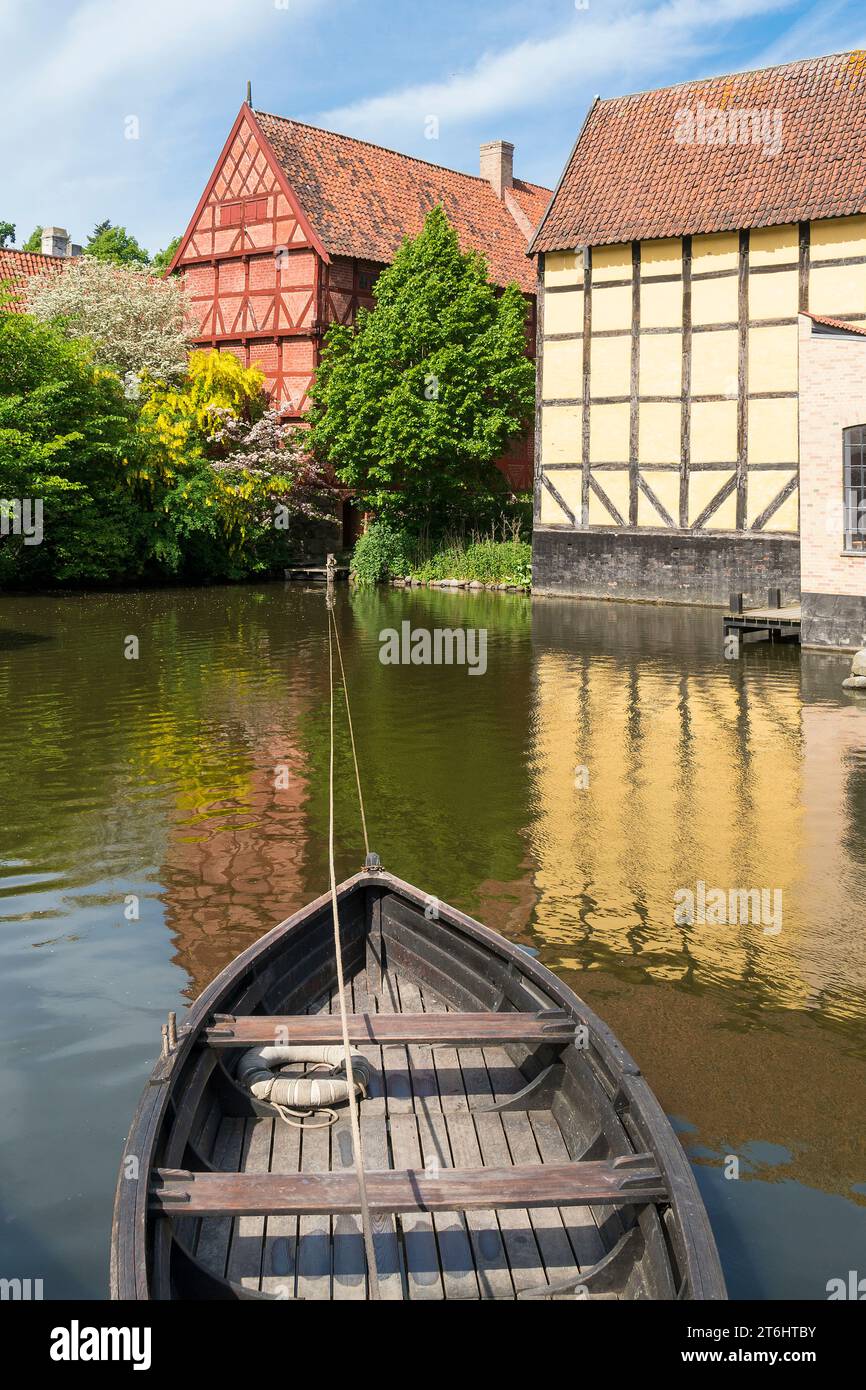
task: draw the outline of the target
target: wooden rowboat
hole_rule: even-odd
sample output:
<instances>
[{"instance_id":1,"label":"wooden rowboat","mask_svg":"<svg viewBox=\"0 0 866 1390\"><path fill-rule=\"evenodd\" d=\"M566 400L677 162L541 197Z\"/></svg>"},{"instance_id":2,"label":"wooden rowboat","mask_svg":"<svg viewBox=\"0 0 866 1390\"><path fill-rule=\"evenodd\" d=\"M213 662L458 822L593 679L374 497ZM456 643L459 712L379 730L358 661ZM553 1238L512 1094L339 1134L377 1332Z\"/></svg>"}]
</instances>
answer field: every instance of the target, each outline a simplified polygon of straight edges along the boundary
<instances>
[{"instance_id":1,"label":"wooden rowboat","mask_svg":"<svg viewBox=\"0 0 866 1390\"><path fill-rule=\"evenodd\" d=\"M639 1069L603 1022L531 955L475 921L376 867L348 879L337 890L352 1043L367 1062L369 1086L359 1112L380 1291L383 1298L455 1298L724 1299L725 1287L709 1221L683 1150ZM366 1298L367 1280L347 1105L338 1106L334 1127L298 1128L252 1097L235 1072L245 1051L287 1037L300 1046L340 1044L330 894L283 922L237 958L202 994L152 1070L127 1140L115 1199L110 1292L115 1299Z\"/></svg>"}]
</instances>

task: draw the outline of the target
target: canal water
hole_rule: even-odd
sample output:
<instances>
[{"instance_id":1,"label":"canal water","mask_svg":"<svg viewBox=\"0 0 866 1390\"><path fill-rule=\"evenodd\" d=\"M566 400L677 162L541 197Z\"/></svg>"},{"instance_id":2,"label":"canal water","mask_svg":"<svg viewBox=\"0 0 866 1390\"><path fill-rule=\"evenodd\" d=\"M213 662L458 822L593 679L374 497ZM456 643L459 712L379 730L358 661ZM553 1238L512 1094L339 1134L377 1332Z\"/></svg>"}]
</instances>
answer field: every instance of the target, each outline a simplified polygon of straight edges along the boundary
<instances>
[{"instance_id":1,"label":"canal water","mask_svg":"<svg viewBox=\"0 0 866 1390\"><path fill-rule=\"evenodd\" d=\"M866 1273L866 1040L866 699L841 690L847 659L761 643L726 661L718 612L443 591L341 590L336 601L373 845L388 868L532 948L609 1022L645 1072L687 1149L711 1215L732 1297L825 1299L828 1279ZM0 786L0 1277L43 1278L45 1297L105 1297L111 1210L119 1153L169 1009L182 1009L243 947L326 888L327 632L323 590L270 584L194 591L0 598ZM487 629L487 671L472 677L465 667L382 665L379 633L407 621L428 629L459 625ZM348 744L342 733L338 750L338 876L352 874L363 860ZM770 915L758 921L701 921L699 894L763 888ZM684 889L697 895L693 924L677 919Z\"/></svg>"}]
</instances>

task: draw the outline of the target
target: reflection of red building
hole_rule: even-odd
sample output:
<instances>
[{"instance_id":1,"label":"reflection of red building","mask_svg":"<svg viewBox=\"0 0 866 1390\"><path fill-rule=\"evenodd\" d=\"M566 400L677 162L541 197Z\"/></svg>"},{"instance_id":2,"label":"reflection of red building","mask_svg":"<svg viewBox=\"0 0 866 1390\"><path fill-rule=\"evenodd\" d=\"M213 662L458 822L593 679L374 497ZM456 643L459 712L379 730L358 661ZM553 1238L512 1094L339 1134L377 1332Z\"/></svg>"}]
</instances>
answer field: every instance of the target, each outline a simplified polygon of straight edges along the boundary
<instances>
[{"instance_id":1,"label":"reflection of red building","mask_svg":"<svg viewBox=\"0 0 866 1390\"><path fill-rule=\"evenodd\" d=\"M464 250L477 249L486 256L491 280L500 286L516 280L532 304L527 338L534 354L535 271L524 252L546 206L550 191L513 178L511 144L496 141L481 147L481 176L467 175L351 138L257 111L245 104L241 109L170 267L182 271L197 314L197 345L233 352L246 364L258 364L264 370L273 395L287 418L299 418L309 406L308 389L317 365L322 337L331 321L353 323L360 305L372 305L372 283L406 236L418 235L428 209L440 203L455 227ZM529 488L532 482L532 439L514 446L500 465L515 488Z\"/></svg>"},{"instance_id":2,"label":"reflection of red building","mask_svg":"<svg viewBox=\"0 0 866 1390\"><path fill-rule=\"evenodd\" d=\"M292 712L284 735L254 732L250 748L252 763L240 786L232 787L233 795L217 790L199 792L201 803L178 809L172 824L161 869L166 925L176 941L176 960L190 975L189 995L194 998L238 954L315 894L307 886L309 768L290 723Z\"/></svg>"}]
</instances>

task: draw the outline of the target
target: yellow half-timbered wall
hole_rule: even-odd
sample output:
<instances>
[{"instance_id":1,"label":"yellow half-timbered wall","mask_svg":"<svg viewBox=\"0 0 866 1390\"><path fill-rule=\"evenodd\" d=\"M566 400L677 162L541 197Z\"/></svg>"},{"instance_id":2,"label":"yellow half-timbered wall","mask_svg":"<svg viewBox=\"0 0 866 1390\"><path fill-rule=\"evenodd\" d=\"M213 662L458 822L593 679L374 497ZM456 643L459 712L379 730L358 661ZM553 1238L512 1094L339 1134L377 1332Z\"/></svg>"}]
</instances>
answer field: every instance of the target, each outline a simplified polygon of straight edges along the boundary
<instances>
[{"instance_id":1,"label":"yellow half-timbered wall","mask_svg":"<svg viewBox=\"0 0 866 1390\"><path fill-rule=\"evenodd\" d=\"M866 324L866 217L860 216L733 232L544 253L536 518L544 526L797 534L798 527L798 311L805 310L862 325Z\"/></svg>"}]
</instances>

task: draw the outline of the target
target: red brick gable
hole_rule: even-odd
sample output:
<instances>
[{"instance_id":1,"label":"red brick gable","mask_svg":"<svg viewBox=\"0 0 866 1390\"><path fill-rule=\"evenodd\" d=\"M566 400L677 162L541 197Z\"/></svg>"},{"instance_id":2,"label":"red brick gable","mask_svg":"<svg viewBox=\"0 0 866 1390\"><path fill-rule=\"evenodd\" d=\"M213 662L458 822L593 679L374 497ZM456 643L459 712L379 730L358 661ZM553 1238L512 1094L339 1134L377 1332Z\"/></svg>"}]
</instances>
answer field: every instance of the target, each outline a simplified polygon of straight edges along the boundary
<instances>
[{"instance_id":1,"label":"red brick gable","mask_svg":"<svg viewBox=\"0 0 866 1390\"><path fill-rule=\"evenodd\" d=\"M23 289L30 278L45 271L60 271L66 263L66 259L58 256L50 256L11 249L0 249L0 294L9 293L17 289ZM24 312L23 305L17 297L2 307L13 312Z\"/></svg>"},{"instance_id":2,"label":"red brick gable","mask_svg":"<svg viewBox=\"0 0 866 1390\"><path fill-rule=\"evenodd\" d=\"M547 214L533 241L533 252L785 224L866 212L866 54L854 51L596 102L590 111ZM778 124L778 151L770 154L771 138L709 143L706 138L713 111L743 123L743 112L755 112ZM691 113L702 139L682 140L688 133L684 112Z\"/></svg>"},{"instance_id":3,"label":"red brick gable","mask_svg":"<svg viewBox=\"0 0 866 1390\"><path fill-rule=\"evenodd\" d=\"M417 236L431 207L440 203L456 230L463 250L477 249L486 256L492 282L502 285L514 279L527 292L535 291L535 273L526 258L527 237L486 179L458 172L362 141L256 110L254 114L286 178L329 255L345 255L389 264L405 236ZM547 207L550 191L516 179L513 190L516 201L534 227Z\"/></svg>"}]
</instances>

